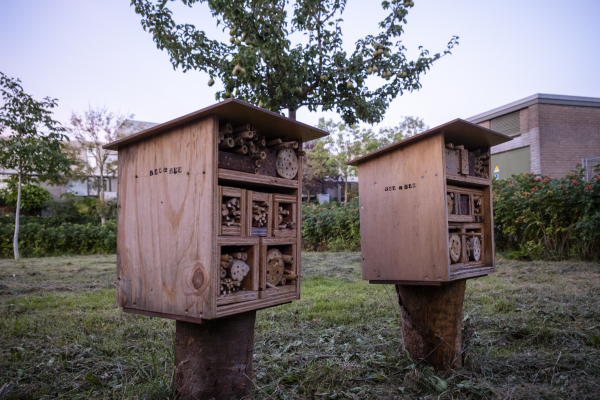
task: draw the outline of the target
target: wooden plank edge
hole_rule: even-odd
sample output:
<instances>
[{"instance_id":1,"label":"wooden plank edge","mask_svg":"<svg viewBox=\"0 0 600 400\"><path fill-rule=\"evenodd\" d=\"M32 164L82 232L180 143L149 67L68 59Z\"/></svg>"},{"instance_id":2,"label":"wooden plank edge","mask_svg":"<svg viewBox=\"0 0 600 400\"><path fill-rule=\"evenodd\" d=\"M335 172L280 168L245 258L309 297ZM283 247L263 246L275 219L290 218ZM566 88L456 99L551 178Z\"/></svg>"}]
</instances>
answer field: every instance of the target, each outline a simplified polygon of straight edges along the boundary
<instances>
[{"instance_id":1,"label":"wooden plank edge","mask_svg":"<svg viewBox=\"0 0 600 400\"><path fill-rule=\"evenodd\" d=\"M411 281L391 280L369 280L369 284L383 284L406 285L412 285L433 286L441 286L442 282L440 281Z\"/></svg>"},{"instance_id":2,"label":"wooden plank edge","mask_svg":"<svg viewBox=\"0 0 600 400\"><path fill-rule=\"evenodd\" d=\"M495 272L495 266L488 266L481 268L472 268L466 269L456 272L451 272L449 281L452 281L462 279L472 278L484 276L489 274Z\"/></svg>"},{"instance_id":3,"label":"wooden plank edge","mask_svg":"<svg viewBox=\"0 0 600 400\"><path fill-rule=\"evenodd\" d=\"M457 174L447 173L446 176L446 180L454 183L455 182L474 185L482 187L486 187L491 185L492 181L488 179L476 177L469 176L465 176Z\"/></svg>"},{"instance_id":4,"label":"wooden plank edge","mask_svg":"<svg viewBox=\"0 0 600 400\"><path fill-rule=\"evenodd\" d=\"M262 242L261 244L266 246L283 245L290 245L297 244L297 238L295 237L276 237L266 238L262 237Z\"/></svg>"},{"instance_id":5,"label":"wooden plank edge","mask_svg":"<svg viewBox=\"0 0 600 400\"><path fill-rule=\"evenodd\" d=\"M198 323L202 323L203 318L198 318L165 313L155 312L130 308L123 307L123 312L128 313L160 318L170 319L182 321L187 322Z\"/></svg>"},{"instance_id":6,"label":"wooden plank edge","mask_svg":"<svg viewBox=\"0 0 600 400\"><path fill-rule=\"evenodd\" d=\"M289 303L298 298L297 293L290 293L289 295L267 299L262 299L222 306L217 307L217 318L253 310L258 310L275 306Z\"/></svg>"},{"instance_id":7,"label":"wooden plank edge","mask_svg":"<svg viewBox=\"0 0 600 400\"><path fill-rule=\"evenodd\" d=\"M239 291L231 294L219 295L217 297L217 306L239 303L241 302L257 300L258 298L258 290L254 291L247 290L245 291Z\"/></svg>"},{"instance_id":8,"label":"wooden plank edge","mask_svg":"<svg viewBox=\"0 0 600 400\"><path fill-rule=\"evenodd\" d=\"M251 236L247 237L241 236L217 236L217 245L224 246L255 246L259 244L259 238L261 237L255 236Z\"/></svg>"},{"instance_id":9,"label":"wooden plank edge","mask_svg":"<svg viewBox=\"0 0 600 400\"><path fill-rule=\"evenodd\" d=\"M247 173L239 171L236 171L219 168L218 171L218 179L226 181L241 182L239 183L269 186L277 186L279 187L297 189L298 187L298 181L275 177Z\"/></svg>"}]
</instances>

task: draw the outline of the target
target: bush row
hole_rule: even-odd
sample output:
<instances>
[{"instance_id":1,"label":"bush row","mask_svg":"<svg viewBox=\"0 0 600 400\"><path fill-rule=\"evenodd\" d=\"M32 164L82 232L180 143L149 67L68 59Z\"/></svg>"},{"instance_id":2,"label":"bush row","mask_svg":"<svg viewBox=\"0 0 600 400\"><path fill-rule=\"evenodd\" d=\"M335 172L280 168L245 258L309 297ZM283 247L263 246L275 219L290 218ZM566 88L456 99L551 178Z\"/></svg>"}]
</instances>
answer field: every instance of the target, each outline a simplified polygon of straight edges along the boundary
<instances>
[{"instance_id":1,"label":"bush row","mask_svg":"<svg viewBox=\"0 0 600 400\"><path fill-rule=\"evenodd\" d=\"M302 204L302 242L304 250L319 251L325 251L360 250L360 232L359 203L357 197L346 204L342 204L334 202L321 204Z\"/></svg>"},{"instance_id":2,"label":"bush row","mask_svg":"<svg viewBox=\"0 0 600 400\"><path fill-rule=\"evenodd\" d=\"M560 179L551 179L547 176L528 174L513 176L511 180L494 180L493 193L496 249L517 258L554 259L578 258L583 259L600 259L600 175L596 175L589 183L584 180L583 171L577 170ZM66 223L63 219L55 217L21 217L20 248L23 257L28 257L69 254L114 253L116 249L116 222L109 219L104 227L100 226L98 217L79 216L76 223ZM303 249L314 251L360 250L360 223L358 198L347 203L301 204ZM12 243L14 228L14 217L0 217L0 257L12 257Z\"/></svg>"},{"instance_id":3,"label":"bush row","mask_svg":"<svg viewBox=\"0 0 600 400\"><path fill-rule=\"evenodd\" d=\"M584 172L580 170L570 172L565 178L556 179L531 173L514 176L510 179L494 181L493 191L495 232L496 249L504 250L514 257L552 260L569 258L600 259L600 175L596 175L589 182L584 180Z\"/></svg>"},{"instance_id":4,"label":"bush row","mask_svg":"<svg viewBox=\"0 0 600 400\"><path fill-rule=\"evenodd\" d=\"M115 253L117 240L116 231L116 221L110 220L102 227L99 223L77 224L64 223L58 226L46 225L36 222L21 223L19 237L19 249L22 257L36 257L69 254ZM13 257L13 247L14 223L0 223L0 257L7 258Z\"/></svg>"},{"instance_id":5,"label":"bush row","mask_svg":"<svg viewBox=\"0 0 600 400\"><path fill-rule=\"evenodd\" d=\"M92 216L72 215L67 218L60 216L61 217L53 216L28 216L20 215L20 224L21 226L34 223L41 225L45 228L53 227L57 227L65 223L85 225L89 224L100 225L100 216ZM0 224L2 225L15 224L15 219L14 215L8 216L1 215L0 218Z\"/></svg>"}]
</instances>

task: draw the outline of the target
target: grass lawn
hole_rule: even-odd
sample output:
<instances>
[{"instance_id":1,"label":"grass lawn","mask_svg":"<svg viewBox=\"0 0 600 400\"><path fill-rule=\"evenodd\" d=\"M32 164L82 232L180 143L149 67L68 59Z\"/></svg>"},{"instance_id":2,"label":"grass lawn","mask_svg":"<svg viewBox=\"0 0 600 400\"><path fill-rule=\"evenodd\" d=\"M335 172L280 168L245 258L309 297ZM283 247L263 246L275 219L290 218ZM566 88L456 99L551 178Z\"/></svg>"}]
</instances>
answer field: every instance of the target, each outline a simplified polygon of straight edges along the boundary
<instances>
[{"instance_id":1,"label":"grass lawn","mask_svg":"<svg viewBox=\"0 0 600 400\"><path fill-rule=\"evenodd\" d=\"M292 304L259 311L257 320L254 364L256 389L252 399L390 399L394 398L465 399L600 399L600 264L573 262L524 262L499 260L497 273L489 277L468 281L465 303L464 327L465 347L464 368L440 374L410 359L403 352L399 326L400 311L393 286L368 284L360 280L360 258L358 253L303 253L302 299ZM112 399L172 399L174 321L124 314L115 305L115 256L74 256L32 259L16 264L10 260L0 260L0 385L12 383L2 399L83 398Z\"/></svg>"}]
</instances>

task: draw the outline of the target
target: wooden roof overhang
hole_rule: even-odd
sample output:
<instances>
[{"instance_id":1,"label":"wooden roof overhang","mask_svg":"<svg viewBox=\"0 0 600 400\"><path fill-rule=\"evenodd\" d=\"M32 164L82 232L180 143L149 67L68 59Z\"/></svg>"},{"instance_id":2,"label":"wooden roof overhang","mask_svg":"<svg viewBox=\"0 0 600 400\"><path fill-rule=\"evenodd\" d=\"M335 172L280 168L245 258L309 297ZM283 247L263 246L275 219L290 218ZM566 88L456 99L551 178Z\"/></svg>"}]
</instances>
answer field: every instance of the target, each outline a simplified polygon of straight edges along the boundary
<instances>
[{"instance_id":1,"label":"wooden roof overhang","mask_svg":"<svg viewBox=\"0 0 600 400\"><path fill-rule=\"evenodd\" d=\"M363 156L359 157L347 162L348 165L356 166L360 163L376 158L390 151L406 146L430 136L443 132L446 142L458 145L463 144L468 148L476 149L486 146L494 146L512 140L512 138L508 136L477 125L461 119L454 120L405 139L389 145Z\"/></svg>"},{"instance_id":2,"label":"wooden roof overhang","mask_svg":"<svg viewBox=\"0 0 600 400\"><path fill-rule=\"evenodd\" d=\"M217 115L221 121L231 123L234 127L246 124L250 124L262 134L268 138L275 138L284 137L288 140L300 140L304 142L330 135L327 132L264 109L236 99L228 99L197 111L158 125L152 127L104 145L103 149L117 150L121 147L148 138L184 124L213 115Z\"/></svg>"}]
</instances>

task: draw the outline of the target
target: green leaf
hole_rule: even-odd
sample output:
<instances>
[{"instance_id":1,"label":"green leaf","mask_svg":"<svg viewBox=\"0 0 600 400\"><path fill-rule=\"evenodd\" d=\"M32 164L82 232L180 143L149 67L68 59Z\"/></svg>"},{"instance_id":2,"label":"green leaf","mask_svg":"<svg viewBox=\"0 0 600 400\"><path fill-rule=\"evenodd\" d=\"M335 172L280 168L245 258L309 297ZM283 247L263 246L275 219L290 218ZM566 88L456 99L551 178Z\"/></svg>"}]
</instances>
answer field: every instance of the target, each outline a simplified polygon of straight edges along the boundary
<instances>
[{"instance_id":1,"label":"green leaf","mask_svg":"<svg viewBox=\"0 0 600 400\"><path fill-rule=\"evenodd\" d=\"M103 386L102 382L97 378L98 377L93 376L91 372L88 372L85 377L85 380L94 384L95 385L99 386Z\"/></svg>"}]
</instances>

